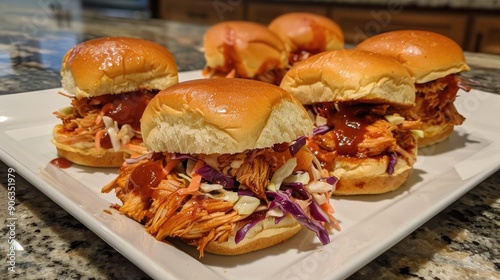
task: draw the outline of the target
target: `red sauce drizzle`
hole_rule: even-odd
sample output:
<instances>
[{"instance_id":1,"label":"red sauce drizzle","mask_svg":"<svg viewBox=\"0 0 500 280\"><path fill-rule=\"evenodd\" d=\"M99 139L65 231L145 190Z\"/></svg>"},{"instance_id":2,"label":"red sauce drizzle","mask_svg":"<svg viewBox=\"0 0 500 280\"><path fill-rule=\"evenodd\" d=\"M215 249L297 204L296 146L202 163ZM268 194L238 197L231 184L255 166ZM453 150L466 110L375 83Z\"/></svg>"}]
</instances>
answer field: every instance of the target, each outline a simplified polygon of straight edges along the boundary
<instances>
[{"instance_id":1,"label":"red sauce drizzle","mask_svg":"<svg viewBox=\"0 0 500 280\"><path fill-rule=\"evenodd\" d=\"M72 163L68 160L65 158L59 157L50 161L50 164L59 168L64 169L71 167Z\"/></svg>"},{"instance_id":2,"label":"red sauce drizzle","mask_svg":"<svg viewBox=\"0 0 500 280\"><path fill-rule=\"evenodd\" d=\"M111 141L111 140L107 132L106 132L100 140L100 144L102 148L107 149L111 149L113 147Z\"/></svg>"},{"instance_id":3,"label":"red sauce drizzle","mask_svg":"<svg viewBox=\"0 0 500 280\"><path fill-rule=\"evenodd\" d=\"M285 152L289 147L289 143L285 143L287 142L283 143L278 143L274 144L272 148L273 148L274 151L279 152Z\"/></svg>"},{"instance_id":4,"label":"red sauce drizzle","mask_svg":"<svg viewBox=\"0 0 500 280\"><path fill-rule=\"evenodd\" d=\"M128 187L130 191L134 192L138 192L141 196L142 200L146 201L150 199L154 188L156 188L160 182L166 175L164 171L162 166L161 161L148 161L136 167L131 173L129 178Z\"/></svg>"},{"instance_id":5,"label":"red sauce drizzle","mask_svg":"<svg viewBox=\"0 0 500 280\"><path fill-rule=\"evenodd\" d=\"M129 124L136 130L140 130L140 119L147 105L154 96L154 94L146 92L139 91L135 92L120 94L120 98L114 99L105 105L103 107L101 110L105 115L110 117L114 120L120 125Z\"/></svg>"},{"instance_id":6,"label":"red sauce drizzle","mask_svg":"<svg viewBox=\"0 0 500 280\"><path fill-rule=\"evenodd\" d=\"M365 111L367 112L368 108L362 105L338 105L338 112L333 103L324 103L319 114L327 117L327 124L334 129L324 134L313 136L311 141L306 142L308 146L321 163L324 168L330 169L334 159L339 155L357 156L358 150L358 144L364 140L364 135L366 132L366 128L369 123L365 118Z\"/></svg>"},{"instance_id":7,"label":"red sauce drizzle","mask_svg":"<svg viewBox=\"0 0 500 280\"><path fill-rule=\"evenodd\" d=\"M227 74L234 69L236 72L236 77L247 78L255 78L245 71L245 67L242 66L243 63L236 46L237 35L235 30L231 28L227 28L224 34L223 41L223 46L222 50L224 59L224 66L215 67L215 70L217 70ZM263 73L270 69L275 69L281 64L279 59L275 59L268 57L259 67L255 72L255 76ZM282 77L277 77L273 84L279 85Z\"/></svg>"},{"instance_id":8,"label":"red sauce drizzle","mask_svg":"<svg viewBox=\"0 0 500 280\"><path fill-rule=\"evenodd\" d=\"M336 148L339 154L355 156L358 151L358 144L364 140L364 135L368 124L363 117L359 115L359 111L364 109L360 106L339 105L339 111L333 116L329 116L327 122L334 127L333 132L335 135Z\"/></svg>"},{"instance_id":9,"label":"red sauce drizzle","mask_svg":"<svg viewBox=\"0 0 500 280\"><path fill-rule=\"evenodd\" d=\"M290 53L289 58L289 62L291 66L297 62L298 62L303 60L308 57L321 52L326 51L326 37L329 32L326 28L312 20L304 18L304 26L308 25L313 33L311 41L306 44L299 46L299 49L295 50L296 51Z\"/></svg>"}]
</instances>

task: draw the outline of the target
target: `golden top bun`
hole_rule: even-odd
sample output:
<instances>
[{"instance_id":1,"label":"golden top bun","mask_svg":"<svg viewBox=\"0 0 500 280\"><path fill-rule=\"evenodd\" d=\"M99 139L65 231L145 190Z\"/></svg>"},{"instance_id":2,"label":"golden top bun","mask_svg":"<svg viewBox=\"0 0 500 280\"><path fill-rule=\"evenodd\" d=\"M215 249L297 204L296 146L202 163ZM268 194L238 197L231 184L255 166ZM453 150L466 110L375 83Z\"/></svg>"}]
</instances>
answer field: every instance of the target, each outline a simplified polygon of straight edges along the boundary
<instances>
[{"instance_id":1,"label":"golden top bun","mask_svg":"<svg viewBox=\"0 0 500 280\"><path fill-rule=\"evenodd\" d=\"M417 147L409 151L413 157L406 159L398 155L393 174L387 174L387 168L389 160L388 156L373 158L359 158L339 156L335 159L330 174L337 177L339 180L333 193L335 195L351 195L374 194L379 194L393 191L399 188L406 182L410 175L416 160L417 151Z\"/></svg>"},{"instance_id":2,"label":"golden top bun","mask_svg":"<svg viewBox=\"0 0 500 280\"><path fill-rule=\"evenodd\" d=\"M299 50L305 50L312 53L316 53L329 50L342 49L344 45L344 38L343 33L339 25L329 18L317 14L298 12L284 14L276 18L269 24L268 28L279 36L285 44L289 52L293 52Z\"/></svg>"},{"instance_id":3,"label":"golden top bun","mask_svg":"<svg viewBox=\"0 0 500 280\"><path fill-rule=\"evenodd\" d=\"M188 81L174 85L162 91L155 96L148 105L141 120L141 130L144 141L149 150L175 152L194 154L229 154L243 152L243 150L269 147L277 143L290 142L301 136L312 133L312 125L304 108L295 98L279 87L263 82L248 79L228 78L215 78Z\"/></svg>"},{"instance_id":4,"label":"golden top bun","mask_svg":"<svg viewBox=\"0 0 500 280\"><path fill-rule=\"evenodd\" d=\"M161 90L173 84L178 82L178 69L174 58L168 50L159 44L149 41L140 39L119 37L107 37L90 40L79 44L68 51L64 56L60 73L62 78L62 86L69 93L79 98L83 98L111 94L117 94L141 89L156 90Z\"/></svg>"},{"instance_id":5,"label":"golden top bun","mask_svg":"<svg viewBox=\"0 0 500 280\"><path fill-rule=\"evenodd\" d=\"M243 240L241 240L237 245L235 242L235 236L230 236L226 242L219 243L215 241L209 242L205 248L206 252L222 255L237 255L259 250L265 248L273 246L287 240L300 231L302 227L294 217L288 215L277 224L276 225L274 217L269 217L263 220L250 229ZM234 231L236 232L244 223L239 223Z\"/></svg>"},{"instance_id":6,"label":"golden top bun","mask_svg":"<svg viewBox=\"0 0 500 280\"><path fill-rule=\"evenodd\" d=\"M415 88L410 74L399 62L392 58L374 53L357 50L334 50L317 54L295 64L284 77L280 85L284 89L296 97L304 104L310 104L322 102L360 102L390 104L405 106L413 105L415 98Z\"/></svg>"},{"instance_id":7,"label":"golden top bun","mask_svg":"<svg viewBox=\"0 0 500 280\"><path fill-rule=\"evenodd\" d=\"M379 34L369 38L357 45L355 49L380 53L386 55L396 58L406 67L414 78L415 83L423 83L443 77L447 75L469 70L468 66L466 63L463 51L459 45L451 39L443 35L428 31L410 30L398 30Z\"/></svg>"},{"instance_id":8,"label":"golden top bun","mask_svg":"<svg viewBox=\"0 0 500 280\"><path fill-rule=\"evenodd\" d=\"M228 72L234 69L240 77L247 78L252 78L257 75L273 69L282 69L286 67L288 62L288 56L284 44L279 37L263 25L251 22L243 21L225 21L212 26L204 35L204 51L207 67L215 69L219 69L224 72Z\"/></svg>"}]
</instances>

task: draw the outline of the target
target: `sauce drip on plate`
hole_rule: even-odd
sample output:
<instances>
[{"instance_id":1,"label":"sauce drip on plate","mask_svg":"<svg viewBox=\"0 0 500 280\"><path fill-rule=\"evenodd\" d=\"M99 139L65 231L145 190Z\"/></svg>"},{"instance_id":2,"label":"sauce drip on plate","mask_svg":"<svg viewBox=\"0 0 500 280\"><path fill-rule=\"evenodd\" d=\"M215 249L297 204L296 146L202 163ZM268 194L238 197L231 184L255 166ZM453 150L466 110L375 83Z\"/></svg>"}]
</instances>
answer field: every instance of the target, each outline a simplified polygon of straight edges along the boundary
<instances>
[{"instance_id":1,"label":"sauce drip on plate","mask_svg":"<svg viewBox=\"0 0 500 280\"><path fill-rule=\"evenodd\" d=\"M65 158L59 157L50 161L50 164L59 168L64 169L71 167L72 163L68 160Z\"/></svg>"}]
</instances>

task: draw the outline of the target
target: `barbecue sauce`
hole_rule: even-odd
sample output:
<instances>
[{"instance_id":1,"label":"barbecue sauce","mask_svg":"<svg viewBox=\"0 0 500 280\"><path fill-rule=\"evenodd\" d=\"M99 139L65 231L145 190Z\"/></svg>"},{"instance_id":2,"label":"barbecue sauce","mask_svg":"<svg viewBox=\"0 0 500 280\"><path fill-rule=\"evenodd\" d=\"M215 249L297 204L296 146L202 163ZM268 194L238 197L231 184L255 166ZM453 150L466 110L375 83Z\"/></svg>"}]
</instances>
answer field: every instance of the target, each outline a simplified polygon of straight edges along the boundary
<instances>
[{"instance_id":1,"label":"barbecue sauce","mask_svg":"<svg viewBox=\"0 0 500 280\"><path fill-rule=\"evenodd\" d=\"M364 140L364 135L366 131L366 127L368 124L364 118L358 114L364 109L357 106L339 105L339 111L334 115L330 115L328 118L328 123L335 128L332 130L335 136L334 140L336 144L336 148L339 154L354 156L358 153L358 144Z\"/></svg>"},{"instance_id":2,"label":"barbecue sauce","mask_svg":"<svg viewBox=\"0 0 500 280\"><path fill-rule=\"evenodd\" d=\"M142 199L142 200L146 201L150 199L153 191L159 184L162 179L166 176L162 166L161 161L148 161L136 167L131 173L129 178L128 187L130 191L139 193Z\"/></svg>"},{"instance_id":3,"label":"barbecue sauce","mask_svg":"<svg viewBox=\"0 0 500 280\"><path fill-rule=\"evenodd\" d=\"M110 101L103 106L101 110L105 115L110 117L120 125L130 124L134 130L140 130L140 119L147 105L154 96L155 94L144 91L135 91L137 92L132 92L120 94L120 98L116 98Z\"/></svg>"},{"instance_id":4,"label":"barbecue sauce","mask_svg":"<svg viewBox=\"0 0 500 280\"><path fill-rule=\"evenodd\" d=\"M326 51L326 47L327 43L326 40L328 31L322 26L311 20L307 19L302 19L305 21L304 26L308 25L312 32L312 38L308 44L301 45L294 51L289 54L289 64L292 65L309 57L313 55L321 52Z\"/></svg>"},{"instance_id":5,"label":"barbecue sauce","mask_svg":"<svg viewBox=\"0 0 500 280\"><path fill-rule=\"evenodd\" d=\"M50 161L50 164L59 168L64 169L71 167L71 162L65 158L61 157L59 157Z\"/></svg>"},{"instance_id":6,"label":"barbecue sauce","mask_svg":"<svg viewBox=\"0 0 500 280\"><path fill-rule=\"evenodd\" d=\"M333 103L324 105L321 114L327 116L327 125L333 128L333 129L323 134L313 136L312 141L308 141L308 145L313 152L325 168L330 168L336 156L342 155L358 157L358 145L364 140L364 136L367 130L366 128L369 124L365 117L368 109L361 105L337 105L337 110Z\"/></svg>"}]
</instances>

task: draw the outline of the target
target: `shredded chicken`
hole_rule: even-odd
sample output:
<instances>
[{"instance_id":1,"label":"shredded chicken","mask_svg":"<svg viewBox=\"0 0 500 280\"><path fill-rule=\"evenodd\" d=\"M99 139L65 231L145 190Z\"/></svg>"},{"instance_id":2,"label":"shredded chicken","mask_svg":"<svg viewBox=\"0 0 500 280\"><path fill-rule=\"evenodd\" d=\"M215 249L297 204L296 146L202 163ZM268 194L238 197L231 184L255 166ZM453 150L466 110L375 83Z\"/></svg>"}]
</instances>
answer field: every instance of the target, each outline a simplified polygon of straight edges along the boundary
<instances>
[{"instance_id":1,"label":"shredded chicken","mask_svg":"<svg viewBox=\"0 0 500 280\"><path fill-rule=\"evenodd\" d=\"M362 142L358 144L358 157L370 157L382 154L386 151L395 151L397 148L397 142L393 135L393 131L397 130L397 126L390 123L384 120L379 119L372 124L366 127L366 131Z\"/></svg>"},{"instance_id":2,"label":"shredded chicken","mask_svg":"<svg viewBox=\"0 0 500 280\"><path fill-rule=\"evenodd\" d=\"M57 111L53 114L62 121L62 128L58 133L58 137L57 141L61 143L70 145L81 142L94 143L97 133L105 131L106 127L102 119L105 114L103 110L113 102L121 103L128 98L135 98L133 102L127 103L136 105L136 100L144 100L142 104L149 102L149 101L155 93L144 90L139 91L119 94L111 94L88 98L79 98L71 97L71 102L72 112L66 113ZM133 138L141 139L140 131L136 128L133 132ZM106 137L106 133L102 133L102 137ZM117 114L114 110L111 112ZM137 112L139 115L141 112Z\"/></svg>"},{"instance_id":3,"label":"shredded chicken","mask_svg":"<svg viewBox=\"0 0 500 280\"><path fill-rule=\"evenodd\" d=\"M308 108L314 119L320 118L326 120L327 124L334 129L322 134L315 135L309 138L308 144L321 162L324 167L330 168L334 158L341 154L337 141L344 141L344 145L351 145L354 152L348 155L360 158L374 157L394 152L413 149L416 144L415 138L410 129L419 129L422 123L418 120L409 121L405 120L397 125L388 122L384 117L386 115L396 115L397 108L387 105L341 105L330 103L319 103L308 107ZM344 134L342 126L353 127L357 127L360 129L352 131L358 133L355 135ZM405 157L411 153L405 152L400 154ZM339 121L340 128L334 126ZM344 138L352 137L352 139L344 139ZM343 137L339 140L338 137Z\"/></svg>"},{"instance_id":4,"label":"shredded chicken","mask_svg":"<svg viewBox=\"0 0 500 280\"><path fill-rule=\"evenodd\" d=\"M149 158L140 160L134 163L125 164L120 168L119 175L111 182L102 188L102 192L107 193L115 190L116 195L122 202L123 206L115 206L118 210L144 225L146 230L158 240L163 240L168 237L180 238L190 244L197 246L201 258L204 253L204 249L209 242L226 242L234 233L237 222L247 219L248 215L241 215L233 209L234 202L216 199L208 196L198 190L193 193L181 192L177 190L188 187L191 181L178 174L187 172L183 164L179 163L169 172L165 176L161 175L172 159L172 155L167 153L155 153ZM211 156L194 155L217 170L236 179L239 188L251 190L263 202L268 203L265 191L272 173L282 165L290 156L288 149L284 152L277 152L270 148L248 151L237 154L209 155ZM145 170L142 165L147 166L149 171L156 166L156 174L148 174L145 178L142 172L137 170ZM135 181L147 183L138 186ZM158 178L162 179L158 183L154 183ZM332 223L337 221L331 216Z\"/></svg>"},{"instance_id":5,"label":"shredded chicken","mask_svg":"<svg viewBox=\"0 0 500 280\"><path fill-rule=\"evenodd\" d=\"M142 160L132 164L124 164L120 169L119 175L101 190L106 193L115 190L117 196L123 203L119 210L135 220L144 224L147 231L157 239L162 240L167 237L176 237L185 240L189 243L197 245L202 258L204 247L211 241L224 242L232 234L236 222L242 220L247 217L240 215L233 209L234 203L215 199L196 193L192 195L188 194L180 194L176 191L181 188L186 188L189 183L174 172L169 173L158 185L151 188L152 192L146 200L131 186L130 179L132 173L140 164L145 164L149 160ZM230 155L221 155L217 160L220 164L219 169L236 175L236 179L260 196L265 199L265 186L267 186L269 168L264 153L271 153L272 149L263 149L252 152ZM238 158L243 162L230 168L231 162Z\"/></svg>"},{"instance_id":6,"label":"shredded chicken","mask_svg":"<svg viewBox=\"0 0 500 280\"><path fill-rule=\"evenodd\" d=\"M102 121L98 122L96 121L100 116L100 105L91 105L89 101L91 99L79 99L73 98L71 104L73 108L72 113L66 115L56 111L54 113L56 117L62 120L64 131L58 132L61 136L56 140L64 144L73 144L79 142L94 142L95 134L106 127Z\"/></svg>"},{"instance_id":7,"label":"shredded chicken","mask_svg":"<svg viewBox=\"0 0 500 280\"><path fill-rule=\"evenodd\" d=\"M286 73L286 69L272 69L256 75L254 77L250 77L246 75L240 75L236 69L232 69L228 71L224 71L207 67L202 72L203 76L207 78L241 78L252 79L276 85L280 84L282 79Z\"/></svg>"},{"instance_id":8,"label":"shredded chicken","mask_svg":"<svg viewBox=\"0 0 500 280\"><path fill-rule=\"evenodd\" d=\"M269 165L266 161L266 157L263 155L259 155L254 157L250 160L245 161L239 169L236 175L236 180L247 186L250 190L256 194L258 198L266 200L265 188L268 184L269 178Z\"/></svg>"},{"instance_id":9,"label":"shredded chicken","mask_svg":"<svg viewBox=\"0 0 500 280\"><path fill-rule=\"evenodd\" d=\"M402 113L407 119L414 120L421 120L423 127L431 125L438 125L447 123L455 125L461 125L465 119L461 114L459 114L454 105L454 101L459 88L458 85L458 78L454 75L448 75L448 76L422 84L416 84L416 95L415 106Z\"/></svg>"}]
</instances>

